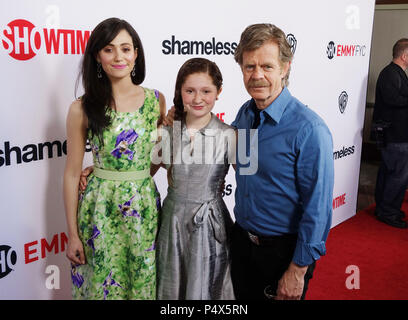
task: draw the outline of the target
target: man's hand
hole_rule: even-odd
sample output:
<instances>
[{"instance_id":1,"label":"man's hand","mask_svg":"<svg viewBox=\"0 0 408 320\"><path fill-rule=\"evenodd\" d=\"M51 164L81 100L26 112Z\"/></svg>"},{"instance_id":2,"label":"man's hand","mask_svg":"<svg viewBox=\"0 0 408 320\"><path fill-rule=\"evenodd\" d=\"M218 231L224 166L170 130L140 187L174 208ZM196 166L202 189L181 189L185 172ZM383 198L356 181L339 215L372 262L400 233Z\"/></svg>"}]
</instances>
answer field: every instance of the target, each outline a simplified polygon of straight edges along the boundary
<instances>
[{"instance_id":1,"label":"man's hand","mask_svg":"<svg viewBox=\"0 0 408 320\"><path fill-rule=\"evenodd\" d=\"M307 270L308 266L301 267L291 262L291 263L286 271L283 275L278 284L277 295L276 300L300 300L303 292L304 284L304 277Z\"/></svg>"},{"instance_id":2,"label":"man's hand","mask_svg":"<svg viewBox=\"0 0 408 320\"><path fill-rule=\"evenodd\" d=\"M173 105L169 110L167 114L164 118L162 124L165 126L172 126L173 124L174 119L175 115L175 108Z\"/></svg>"},{"instance_id":3,"label":"man's hand","mask_svg":"<svg viewBox=\"0 0 408 320\"><path fill-rule=\"evenodd\" d=\"M87 178L93 171L93 166L89 166L91 167L88 167L83 170L82 171L80 176L79 187L80 191L85 191L87 184Z\"/></svg>"}]
</instances>

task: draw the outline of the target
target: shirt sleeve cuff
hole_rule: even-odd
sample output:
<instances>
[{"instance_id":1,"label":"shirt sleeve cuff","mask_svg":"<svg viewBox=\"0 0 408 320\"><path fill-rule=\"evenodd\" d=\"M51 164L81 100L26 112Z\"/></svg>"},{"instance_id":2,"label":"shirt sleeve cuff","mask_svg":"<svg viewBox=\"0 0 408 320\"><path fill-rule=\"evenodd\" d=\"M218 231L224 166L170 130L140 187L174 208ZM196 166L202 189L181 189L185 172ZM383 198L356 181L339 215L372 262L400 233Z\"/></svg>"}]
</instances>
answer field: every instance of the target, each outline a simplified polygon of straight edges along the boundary
<instances>
[{"instance_id":1,"label":"shirt sleeve cuff","mask_svg":"<svg viewBox=\"0 0 408 320\"><path fill-rule=\"evenodd\" d=\"M315 261L319 259L321 256L326 254L326 249L324 240L318 243L305 243L299 240L298 240L295 251L293 259L294 263L300 266L307 266L311 264Z\"/></svg>"}]
</instances>

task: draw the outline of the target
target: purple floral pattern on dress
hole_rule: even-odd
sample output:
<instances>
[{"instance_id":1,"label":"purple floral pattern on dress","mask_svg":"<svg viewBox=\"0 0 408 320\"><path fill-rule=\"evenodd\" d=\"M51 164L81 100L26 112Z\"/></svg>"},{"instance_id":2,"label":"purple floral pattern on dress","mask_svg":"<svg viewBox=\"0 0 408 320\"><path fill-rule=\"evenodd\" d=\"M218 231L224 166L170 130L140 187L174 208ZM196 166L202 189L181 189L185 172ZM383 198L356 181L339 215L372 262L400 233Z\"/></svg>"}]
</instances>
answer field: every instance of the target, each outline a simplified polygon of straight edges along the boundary
<instances>
[{"instance_id":1,"label":"purple floral pattern on dress","mask_svg":"<svg viewBox=\"0 0 408 320\"><path fill-rule=\"evenodd\" d=\"M155 95L155 96L157 99L158 101L159 99L159 91L155 89L154 91Z\"/></svg>"},{"instance_id":2,"label":"purple floral pattern on dress","mask_svg":"<svg viewBox=\"0 0 408 320\"><path fill-rule=\"evenodd\" d=\"M84 279L82 275L78 272L77 267L78 266L71 265L71 277L73 285L77 287L77 288L81 288L82 284L84 283Z\"/></svg>"},{"instance_id":3,"label":"purple floral pattern on dress","mask_svg":"<svg viewBox=\"0 0 408 320\"><path fill-rule=\"evenodd\" d=\"M95 253L94 240L100 235L100 231L98 229L96 225L93 225L93 230L91 238L87 240L87 244L92 248L93 252L94 255Z\"/></svg>"},{"instance_id":4,"label":"purple floral pattern on dress","mask_svg":"<svg viewBox=\"0 0 408 320\"><path fill-rule=\"evenodd\" d=\"M97 160L99 164L101 164L99 152L99 149L97 145L93 144L92 145L92 149L94 153L95 157Z\"/></svg>"},{"instance_id":5,"label":"purple floral pattern on dress","mask_svg":"<svg viewBox=\"0 0 408 320\"><path fill-rule=\"evenodd\" d=\"M157 248L155 246L155 242L153 242L152 246L149 248L143 251L148 252L153 251Z\"/></svg>"},{"instance_id":6,"label":"purple floral pattern on dress","mask_svg":"<svg viewBox=\"0 0 408 320\"><path fill-rule=\"evenodd\" d=\"M131 205L136 195L134 195L134 196L130 198L131 199L127 201L123 204L120 204L118 205L119 209L124 217L129 216L131 216L139 218L141 217L139 213L134 209L131 208Z\"/></svg>"},{"instance_id":7,"label":"purple floral pattern on dress","mask_svg":"<svg viewBox=\"0 0 408 320\"><path fill-rule=\"evenodd\" d=\"M133 160L134 155L134 151L129 150L129 146L135 142L138 137L138 135L134 129L130 129L128 130L124 130L118 135L116 140L115 147L111 152L112 155L117 158L121 158L122 154L128 156L128 160Z\"/></svg>"},{"instance_id":8,"label":"purple floral pattern on dress","mask_svg":"<svg viewBox=\"0 0 408 320\"><path fill-rule=\"evenodd\" d=\"M160 197L156 197L156 206L158 211L161 211L161 201Z\"/></svg>"},{"instance_id":9,"label":"purple floral pattern on dress","mask_svg":"<svg viewBox=\"0 0 408 320\"><path fill-rule=\"evenodd\" d=\"M119 287L122 289L124 288L112 278L112 272L111 270L108 276L105 280L103 284L104 300L106 300L106 298L109 293L108 287L109 288L113 286Z\"/></svg>"}]
</instances>

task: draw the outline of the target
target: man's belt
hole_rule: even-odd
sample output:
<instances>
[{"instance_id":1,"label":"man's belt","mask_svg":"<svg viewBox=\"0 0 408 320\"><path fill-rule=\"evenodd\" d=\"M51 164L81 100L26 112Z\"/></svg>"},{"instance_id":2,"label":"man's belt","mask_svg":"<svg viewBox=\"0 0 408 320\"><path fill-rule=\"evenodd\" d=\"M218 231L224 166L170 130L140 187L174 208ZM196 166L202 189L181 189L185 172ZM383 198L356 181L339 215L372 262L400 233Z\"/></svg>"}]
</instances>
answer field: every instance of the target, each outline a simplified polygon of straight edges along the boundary
<instances>
[{"instance_id":1,"label":"man's belt","mask_svg":"<svg viewBox=\"0 0 408 320\"><path fill-rule=\"evenodd\" d=\"M249 240L253 243L258 246L263 245L270 245L275 244L280 240L295 240L297 239L297 235L296 233L288 234L290 233L280 235L272 236L260 236L248 231L247 231L240 226L238 224L238 226L247 236Z\"/></svg>"}]
</instances>

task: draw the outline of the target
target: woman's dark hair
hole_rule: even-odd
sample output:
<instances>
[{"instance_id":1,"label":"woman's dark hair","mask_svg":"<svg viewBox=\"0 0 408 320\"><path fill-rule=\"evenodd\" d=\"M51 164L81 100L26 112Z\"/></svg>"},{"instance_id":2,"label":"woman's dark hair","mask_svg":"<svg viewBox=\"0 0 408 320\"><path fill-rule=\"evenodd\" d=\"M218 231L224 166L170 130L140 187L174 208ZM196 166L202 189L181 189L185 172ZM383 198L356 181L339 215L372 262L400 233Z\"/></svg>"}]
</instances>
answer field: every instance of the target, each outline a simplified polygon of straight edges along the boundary
<instances>
[{"instance_id":1,"label":"woman's dark hair","mask_svg":"<svg viewBox=\"0 0 408 320\"><path fill-rule=\"evenodd\" d=\"M173 101L175 108L175 120L182 120L184 113L184 107L182 99L181 90L182 86L189 75L196 73L207 73L212 79L214 85L216 86L217 90L221 89L223 80L222 75L217 65L213 62L207 59L203 58L193 58L188 60L183 64L178 73L176 81L174 97Z\"/></svg>"},{"instance_id":2,"label":"woman's dark hair","mask_svg":"<svg viewBox=\"0 0 408 320\"><path fill-rule=\"evenodd\" d=\"M109 18L98 24L92 32L88 41L82 61L81 71L79 77L82 76L82 82L85 94L81 98L84 111L88 119L88 128L92 137L97 136L101 144L103 144L103 130L111 123L110 112L111 108L116 108L112 93L112 89L111 82L102 69L101 71L102 77L98 79L97 62L96 58L99 52L115 38L121 30L126 30L132 38L134 48L137 49L137 58L135 62L135 76L131 76L132 82L136 85L140 84L144 81L145 75L145 61L143 47L140 39L137 33L134 29L127 21L116 18Z\"/></svg>"}]
</instances>

